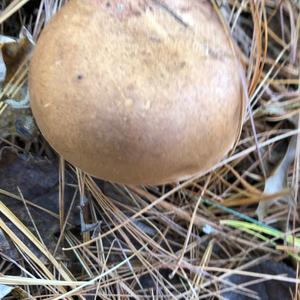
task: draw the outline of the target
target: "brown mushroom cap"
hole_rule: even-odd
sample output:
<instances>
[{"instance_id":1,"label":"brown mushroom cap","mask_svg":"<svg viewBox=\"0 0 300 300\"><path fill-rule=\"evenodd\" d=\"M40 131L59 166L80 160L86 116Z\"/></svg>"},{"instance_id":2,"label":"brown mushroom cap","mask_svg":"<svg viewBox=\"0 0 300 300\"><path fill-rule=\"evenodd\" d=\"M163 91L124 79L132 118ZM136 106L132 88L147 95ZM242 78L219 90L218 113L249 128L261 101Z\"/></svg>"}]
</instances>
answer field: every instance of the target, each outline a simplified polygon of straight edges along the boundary
<instances>
[{"instance_id":1,"label":"brown mushroom cap","mask_svg":"<svg viewBox=\"0 0 300 300\"><path fill-rule=\"evenodd\" d=\"M184 179L196 173L204 172L223 158L233 146L240 131L243 106L241 83L236 59L224 30L208 1L164 0L162 5L150 0L110 0L106 1L92 0L71 0L57 14L40 36L32 60L29 79L32 110L40 130L55 150L71 163L94 176L116 182L135 184L160 184Z\"/></svg>"}]
</instances>

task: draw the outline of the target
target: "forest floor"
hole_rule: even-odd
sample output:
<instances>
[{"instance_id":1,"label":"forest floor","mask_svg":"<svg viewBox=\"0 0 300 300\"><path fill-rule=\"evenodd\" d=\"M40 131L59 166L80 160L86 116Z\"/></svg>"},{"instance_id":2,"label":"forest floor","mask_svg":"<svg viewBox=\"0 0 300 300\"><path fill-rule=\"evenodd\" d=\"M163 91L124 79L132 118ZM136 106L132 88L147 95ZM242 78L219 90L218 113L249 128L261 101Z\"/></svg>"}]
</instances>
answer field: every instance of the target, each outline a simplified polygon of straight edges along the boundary
<instances>
[{"instance_id":1,"label":"forest floor","mask_svg":"<svg viewBox=\"0 0 300 300\"><path fill-rule=\"evenodd\" d=\"M125 186L95 179L67 163L52 150L37 128L31 115L27 78L31 55L42 29L64 4L64 0L1 0L0 7L0 299L271 299L300 299L299 287L300 235L299 202L300 120L300 41L300 2L291 0L282 1L268 0L261 1L237 0L210 1L234 39L239 57L245 67L247 85L244 89L246 101L246 114L240 138L234 151L205 175L181 183L162 186Z\"/></svg>"}]
</instances>

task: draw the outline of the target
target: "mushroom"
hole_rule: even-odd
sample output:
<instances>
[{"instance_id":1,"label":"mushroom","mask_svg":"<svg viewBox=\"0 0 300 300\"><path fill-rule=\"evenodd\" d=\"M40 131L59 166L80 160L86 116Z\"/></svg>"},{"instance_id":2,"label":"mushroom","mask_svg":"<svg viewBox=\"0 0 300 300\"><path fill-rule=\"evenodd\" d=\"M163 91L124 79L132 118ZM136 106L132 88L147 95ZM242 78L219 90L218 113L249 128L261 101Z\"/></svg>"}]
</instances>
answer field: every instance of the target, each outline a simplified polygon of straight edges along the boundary
<instances>
[{"instance_id":1,"label":"mushroom","mask_svg":"<svg viewBox=\"0 0 300 300\"><path fill-rule=\"evenodd\" d=\"M209 1L161 0L70 0L50 22L42 33L35 48L30 68L29 80L32 112L42 133L55 150L68 161L95 177L114 182L129 184L162 184L183 180L195 174L202 174L218 162L233 148L241 129L243 110L242 86L238 69L239 63L223 27Z\"/></svg>"}]
</instances>

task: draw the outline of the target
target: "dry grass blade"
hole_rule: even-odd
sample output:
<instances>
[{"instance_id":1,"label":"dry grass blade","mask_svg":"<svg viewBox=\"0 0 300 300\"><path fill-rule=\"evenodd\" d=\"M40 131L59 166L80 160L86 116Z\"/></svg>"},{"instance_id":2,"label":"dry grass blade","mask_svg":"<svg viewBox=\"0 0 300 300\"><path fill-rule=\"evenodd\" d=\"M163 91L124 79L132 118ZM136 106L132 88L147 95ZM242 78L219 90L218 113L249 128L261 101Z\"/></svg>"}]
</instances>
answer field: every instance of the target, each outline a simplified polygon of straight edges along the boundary
<instances>
[{"instance_id":1,"label":"dry grass blade","mask_svg":"<svg viewBox=\"0 0 300 300\"><path fill-rule=\"evenodd\" d=\"M50 260L53 265L64 279L68 281L72 281L72 279L66 271L64 267L56 261L56 260L40 241L33 235L7 207L1 202L0 203L0 210L2 214L6 216L9 220L13 220L13 224L35 245L41 252L46 257ZM18 244L22 243L10 230L5 224L2 219L1 223L6 232L8 232L13 236L15 240L18 240ZM43 264L39 263L39 264L44 270L48 275L52 277L49 272L45 267Z\"/></svg>"},{"instance_id":2,"label":"dry grass blade","mask_svg":"<svg viewBox=\"0 0 300 300\"><path fill-rule=\"evenodd\" d=\"M29 285L38 286L38 285L45 286L60 286L64 287L71 286L80 286L84 284L88 284L88 282L86 281L73 281L67 282L69 281L51 280L47 279L31 278L27 278L16 276L1 276L0 278L0 282L1 284L10 285Z\"/></svg>"},{"instance_id":3,"label":"dry grass blade","mask_svg":"<svg viewBox=\"0 0 300 300\"><path fill-rule=\"evenodd\" d=\"M31 0L14 0L9 4L11 5L7 6L5 10L1 12L0 17L0 24L1 24L6 20L12 15L22 8L26 3L30 1Z\"/></svg>"},{"instance_id":4,"label":"dry grass blade","mask_svg":"<svg viewBox=\"0 0 300 300\"><path fill-rule=\"evenodd\" d=\"M125 264L126 264L137 254L133 254L133 255L129 257L125 260L121 262L115 266L111 268L107 271L99 275L87 282L82 284L78 287L74 288L70 291L63 294L53 299L54 300L64 299L75 294L85 287L93 284L100 280L102 278L106 276L110 273L113 272ZM142 250L141 248L139 251Z\"/></svg>"}]
</instances>

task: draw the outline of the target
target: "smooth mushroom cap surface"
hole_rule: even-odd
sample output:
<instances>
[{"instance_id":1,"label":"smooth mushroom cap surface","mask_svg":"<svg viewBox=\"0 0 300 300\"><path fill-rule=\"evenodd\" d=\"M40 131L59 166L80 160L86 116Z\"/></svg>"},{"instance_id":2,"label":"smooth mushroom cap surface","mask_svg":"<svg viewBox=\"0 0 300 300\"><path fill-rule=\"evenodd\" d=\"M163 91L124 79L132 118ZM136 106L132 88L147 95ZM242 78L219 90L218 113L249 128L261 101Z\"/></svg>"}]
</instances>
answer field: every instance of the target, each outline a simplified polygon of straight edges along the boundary
<instances>
[{"instance_id":1,"label":"smooth mushroom cap surface","mask_svg":"<svg viewBox=\"0 0 300 300\"><path fill-rule=\"evenodd\" d=\"M52 147L68 161L90 174L105 180L130 184L160 184L185 179L193 174L205 172L224 157L235 143L241 128L243 109L242 89L237 60L224 29L208 1L165 0L160 4L156 1L128 1L70 0L51 21L42 33L35 49L30 68L29 82L32 110L39 128Z\"/></svg>"}]
</instances>

